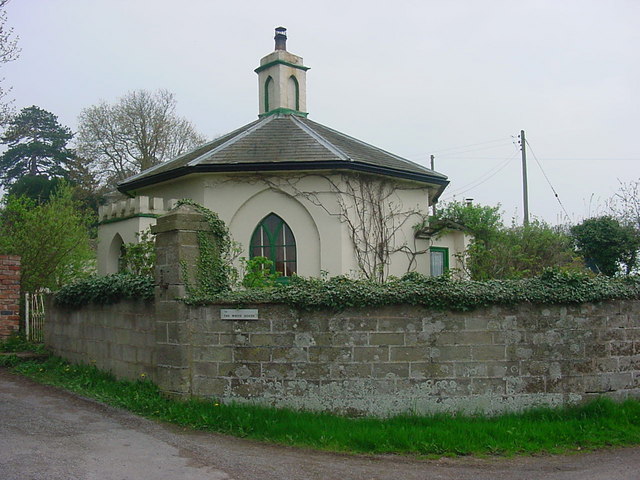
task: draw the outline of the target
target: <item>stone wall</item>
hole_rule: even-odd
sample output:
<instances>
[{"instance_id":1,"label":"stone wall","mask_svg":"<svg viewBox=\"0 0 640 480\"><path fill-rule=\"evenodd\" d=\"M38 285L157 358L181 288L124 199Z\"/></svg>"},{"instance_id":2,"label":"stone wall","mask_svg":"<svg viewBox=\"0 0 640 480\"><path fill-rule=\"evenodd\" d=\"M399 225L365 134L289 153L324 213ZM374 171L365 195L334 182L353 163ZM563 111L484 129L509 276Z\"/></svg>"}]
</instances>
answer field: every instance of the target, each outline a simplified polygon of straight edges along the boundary
<instances>
[{"instance_id":1,"label":"stone wall","mask_svg":"<svg viewBox=\"0 0 640 480\"><path fill-rule=\"evenodd\" d=\"M135 379L148 376L155 379L156 347L155 319L153 313L154 306L152 302L136 301L124 301L111 305L90 305L77 309L62 308L54 304L50 296L46 304L45 344L57 355L76 363L92 364L103 370L110 371L119 378Z\"/></svg>"},{"instance_id":2,"label":"stone wall","mask_svg":"<svg viewBox=\"0 0 640 480\"><path fill-rule=\"evenodd\" d=\"M20 311L20 256L6 255L0 255L0 339L6 338L19 329Z\"/></svg>"},{"instance_id":3,"label":"stone wall","mask_svg":"<svg viewBox=\"0 0 640 480\"><path fill-rule=\"evenodd\" d=\"M407 306L350 310L335 315L329 312L301 313L282 306L258 305L260 321L220 321L220 306L188 308L182 329L176 329L173 341L185 354L174 367L188 372L170 390L228 401L256 401L273 405L380 415L406 412L459 411L492 413L507 410L511 411L537 405L557 405L582 401L601 394L621 398L640 395L640 301L614 301L580 306L540 306L492 307L469 312L442 312ZM167 368L171 360L158 357Z\"/></svg>"},{"instance_id":4,"label":"stone wall","mask_svg":"<svg viewBox=\"0 0 640 480\"><path fill-rule=\"evenodd\" d=\"M600 394L618 398L640 395L640 301L616 301L568 306L525 305L484 308L468 312L444 312L403 305L332 312L300 312L281 305L254 305L258 320L221 320L223 305L191 307L176 299L185 295L187 283L197 288L198 233L210 229L203 216L187 204L158 219L156 227L156 293L154 303L128 302L106 306L88 306L68 311L51 304L47 310L46 342L57 354L76 362L91 362L124 378L138 378L142 373L151 376L165 393L181 397L197 396L348 413L383 415L408 412L459 411L492 413L517 410L536 405L556 405L579 402Z\"/></svg>"}]
</instances>

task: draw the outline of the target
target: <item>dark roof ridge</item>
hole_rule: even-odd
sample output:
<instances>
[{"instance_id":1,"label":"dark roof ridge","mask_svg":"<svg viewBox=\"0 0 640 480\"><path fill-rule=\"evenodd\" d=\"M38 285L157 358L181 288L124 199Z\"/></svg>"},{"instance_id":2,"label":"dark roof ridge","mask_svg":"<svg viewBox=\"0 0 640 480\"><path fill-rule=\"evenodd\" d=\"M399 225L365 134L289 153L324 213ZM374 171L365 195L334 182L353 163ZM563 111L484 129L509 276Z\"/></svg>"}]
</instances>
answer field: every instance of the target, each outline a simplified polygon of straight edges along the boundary
<instances>
[{"instance_id":1,"label":"dark roof ridge","mask_svg":"<svg viewBox=\"0 0 640 480\"><path fill-rule=\"evenodd\" d=\"M275 116L269 116L258 119L259 120L252 124L251 123L237 129L233 133L239 132L226 141L199 156L185 165L188 167L197 165L216 154L218 152L232 145L241 139L249 135L273 120Z\"/></svg>"},{"instance_id":2,"label":"dark roof ridge","mask_svg":"<svg viewBox=\"0 0 640 480\"><path fill-rule=\"evenodd\" d=\"M293 115L288 115L293 122L295 124L302 130L321 144L325 148L343 160L348 161L353 161L353 159L347 155L347 154L317 132L300 120L297 116Z\"/></svg>"}]
</instances>

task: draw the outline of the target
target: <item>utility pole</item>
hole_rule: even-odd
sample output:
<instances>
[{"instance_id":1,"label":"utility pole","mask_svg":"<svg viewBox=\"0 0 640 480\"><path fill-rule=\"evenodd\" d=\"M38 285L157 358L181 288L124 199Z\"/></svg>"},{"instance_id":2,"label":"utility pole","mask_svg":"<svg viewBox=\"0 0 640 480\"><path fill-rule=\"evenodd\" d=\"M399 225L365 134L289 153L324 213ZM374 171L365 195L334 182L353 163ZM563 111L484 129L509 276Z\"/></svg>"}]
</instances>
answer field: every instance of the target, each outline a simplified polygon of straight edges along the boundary
<instances>
[{"instance_id":1,"label":"utility pole","mask_svg":"<svg viewBox=\"0 0 640 480\"><path fill-rule=\"evenodd\" d=\"M435 156L432 153L430 156L430 164L431 170L435 170L434 165ZM432 206L432 213L434 217L436 214L436 207L435 202Z\"/></svg>"},{"instance_id":2,"label":"utility pole","mask_svg":"<svg viewBox=\"0 0 640 480\"><path fill-rule=\"evenodd\" d=\"M528 194L527 169L526 160L526 148L525 131L521 130L520 136L520 140L522 157L522 166L523 188L523 197L524 225L527 226L529 225L529 217Z\"/></svg>"}]
</instances>

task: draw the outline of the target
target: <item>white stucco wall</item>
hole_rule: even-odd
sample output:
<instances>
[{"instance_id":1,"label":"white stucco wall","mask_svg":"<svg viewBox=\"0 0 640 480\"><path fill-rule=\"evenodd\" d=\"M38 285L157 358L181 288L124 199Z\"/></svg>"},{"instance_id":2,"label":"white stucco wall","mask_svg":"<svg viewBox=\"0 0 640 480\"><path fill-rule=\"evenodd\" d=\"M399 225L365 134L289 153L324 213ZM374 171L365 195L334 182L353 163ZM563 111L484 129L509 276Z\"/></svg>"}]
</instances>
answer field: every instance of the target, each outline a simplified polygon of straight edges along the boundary
<instances>
[{"instance_id":1,"label":"white stucco wall","mask_svg":"<svg viewBox=\"0 0 640 480\"><path fill-rule=\"evenodd\" d=\"M120 245L123 243L137 243L137 238L136 233L147 230L151 225L155 224L155 219L147 217L133 217L127 219L101 224L98 229L98 245L97 249L98 265L98 274L103 275L117 273L118 269L118 263L120 252Z\"/></svg>"},{"instance_id":2,"label":"white stucco wall","mask_svg":"<svg viewBox=\"0 0 640 480\"><path fill-rule=\"evenodd\" d=\"M467 278L462 260L458 255L459 254L467 250L471 241L472 237L464 232L457 230L450 230L431 240L430 246L447 248L449 252L449 268L455 277L460 278Z\"/></svg>"},{"instance_id":3,"label":"white stucco wall","mask_svg":"<svg viewBox=\"0 0 640 480\"><path fill-rule=\"evenodd\" d=\"M305 276L317 276L326 271L330 276L339 275L360 276L360 271L351 239L349 222L345 221L345 214L356 224L359 215L367 214L358 195L337 195L355 184L353 175L328 173L277 174L264 175L254 174L195 174L140 190L137 194L170 199L190 198L217 213L228 226L233 239L242 245L242 256L248 258L251 235L260 221L273 211L289 225L296 239L297 251L297 274ZM387 186L387 196L382 209L388 217L395 232L389 248L393 252L390 264L385 269L387 275L401 276L409 270L429 274L429 241L414 238L414 227L428 211L428 188L420 184L392 180L391 187ZM110 223L99 226L99 273L111 273L117 264L109 255L109 248L116 234L121 235L124 243L135 241L135 232L147 229L155 220L148 218L132 218L123 221ZM454 255L466 246L464 236L450 234L432 244L450 248L450 267L456 263ZM377 183L388 179L371 176L366 179L375 187ZM408 251L422 252L411 256Z\"/></svg>"}]
</instances>

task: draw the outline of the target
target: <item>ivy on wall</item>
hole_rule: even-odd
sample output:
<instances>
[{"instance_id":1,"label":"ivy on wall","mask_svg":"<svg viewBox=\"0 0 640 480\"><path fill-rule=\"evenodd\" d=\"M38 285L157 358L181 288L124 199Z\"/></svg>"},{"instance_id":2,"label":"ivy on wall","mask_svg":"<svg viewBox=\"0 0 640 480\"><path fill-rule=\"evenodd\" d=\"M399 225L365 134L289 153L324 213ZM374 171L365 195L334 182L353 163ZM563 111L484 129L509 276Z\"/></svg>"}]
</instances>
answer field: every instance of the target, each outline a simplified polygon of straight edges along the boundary
<instances>
[{"instance_id":1,"label":"ivy on wall","mask_svg":"<svg viewBox=\"0 0 640 480\"><path fill-rule=\"evenodd\" d=\"M521 303L552 304L568 304L620 299L640 299L640 277L621 278L597 277L579 273L565 272L549 269L540 276L528 279L483 281L459 281L444 277L429 277L416 273L410 273L382 284L371 281L335 277L328 279L292 277L290 284L267 290L263 289L231 291L223 294L205 297L193 297L186 299L187 303L196 305L215 303L235 304L280 303L304 310L326 309L337 310L352 307L375 307L387 305L417 305L436 309L467 310L495 304L510 305Z\"/></svg>"},{"instance_id":2,"label":"ivy on wall","mask_svg":"<svg viewBox=\"0 0 640 480\"><path fill-rule=\"evenodd\" d=\"M91 303L104 304L115 303L124 299L136 299L151 300L154 296L154 284L153 277L137 275L129 273L121 273L104 276L94 276L63 286L55 295L56 303L67 306L79 306Z\"/></svg>"},{"instance_id":3,"label":"ivy on wall","mask_svg":"<svg viewBox=\"0 0 640 480\"><path fill-rule=\"evenodd\" d=\"M261 303L279 303L305 310L317 310L321 309L338 310L351 307L375 307L387 305L417 305L436 309L467 310L490 305L511 305L521 303L550 304L570 304L620 299L640 299L640 277L611 278L549 269L538 277L516 280L472 281L459 281L444 277L428 277L414 272L381 284L371 281L334 277L329 279L293 277L288 285L279 285L270 289L226 290L211 294L202 289L183 300L190 305L221 303L232 305L243 305ZM56 295L57 304L76 306L88 303L113 303L125 298L153 299L153 282L152 278L129 275L117 274L104 277L95 277L63 287Z\"/></svg>"},{"instance_id":4,"label":"ivy on wall","mask_svg":"<svg viewBox=\"0 0 640 480\"><path fill-rule=\"evenodd\" d=\"M220 219L216 213L189 199L182 199L177 202L176 206L187 205L191 206L204 217L210 229L209 231L198 231L199 254L196 265L195 279L188 278L186 265L182 265L188 298L215 295L230 290L232 281L236 274L231 262L233 244L226 224Z\"/></svg>"}]
</instances>

